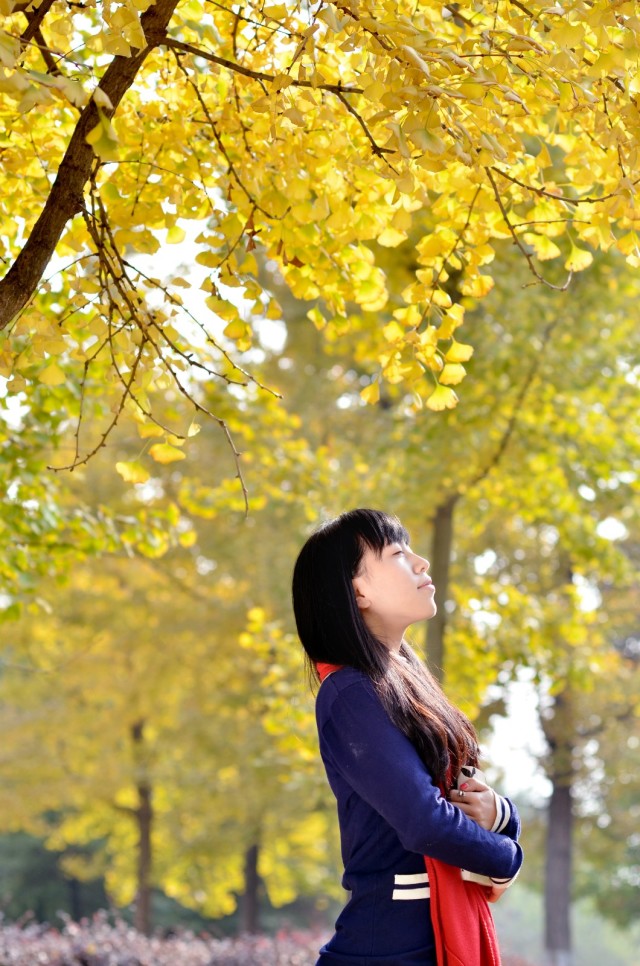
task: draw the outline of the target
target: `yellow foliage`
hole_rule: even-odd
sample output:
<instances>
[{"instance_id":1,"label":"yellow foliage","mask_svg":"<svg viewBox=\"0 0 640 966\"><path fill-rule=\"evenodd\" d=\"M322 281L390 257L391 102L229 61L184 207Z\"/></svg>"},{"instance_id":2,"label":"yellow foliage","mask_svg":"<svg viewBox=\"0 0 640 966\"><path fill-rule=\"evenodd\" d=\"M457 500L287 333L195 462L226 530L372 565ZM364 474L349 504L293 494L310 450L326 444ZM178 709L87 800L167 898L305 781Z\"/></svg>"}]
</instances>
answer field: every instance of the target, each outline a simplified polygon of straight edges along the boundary
<instances>
[{"instance_id":1,"label":"yellow foliage","mask_svg":"<svg viewBox=\"0 0 640 966\"><path fill-rule=\"evenodd\" d=\"M272 316L253 250L264 251L297 299L322 301L308 316L329 342L358 331L361 363L423 398L431 392L417 375L420 364L435 369L463 315L454 297L485 298L494 283L487 269L499 239L519 240L537 280L555 259L570 273L587 269L597 248L621 247L632 264L640 258L627 240L639 224L633 195L640 175L640 123L632 101L640 75L640 27L624 3L613 17L610 0L577 5L564 17L548 6L533 20L516 4L475 3L471 18L431 0L416 6L376 1L366 9L302 6L249 2L241 30L224 6L208 9L194 0L158 5L146 0L125 0L119 4L48 10L39 26L43 43L20 45L27 15L20 5L5 4L6 28L0 37L0 150L2 154L0 259L8 268L0 282L0 326L57 311L63 348L56 350L35 338L32 353L69 353L68 386L54 362L38 372L29 353L16 343L9 348L14 391L50 384L72 408L73 396L108 425L131 376L152 406L162 387L161 368L170 383L190 370L224 389L235 362L245 371L241 383L252 392L253 317ZM174 266L190 258L209 269L202 310L177 292L191 281L164 268L146 272L132 254L154 255L165 243L175 247ZM383 265L386 249L412 247L416 272L394 293ZM387 361L375 316L389 305L406 331L398 340L399 363ZM438 349L425 362L408 332L425 324L435 329ZM28 281L18 256L28 238L43 261ZM59 302L42 276L54 255L61 260ZM54 75L46 52L82 49L82 60L57 52ZM89 325L100 349L93 356L86 344ZM186 332L195 324L200 334L193 344ZM59 171L65 192L51 187ZM240 413L242 392L230 400ZM446 285L455 272L457 294Z\"/></svg>"}]
</instances>

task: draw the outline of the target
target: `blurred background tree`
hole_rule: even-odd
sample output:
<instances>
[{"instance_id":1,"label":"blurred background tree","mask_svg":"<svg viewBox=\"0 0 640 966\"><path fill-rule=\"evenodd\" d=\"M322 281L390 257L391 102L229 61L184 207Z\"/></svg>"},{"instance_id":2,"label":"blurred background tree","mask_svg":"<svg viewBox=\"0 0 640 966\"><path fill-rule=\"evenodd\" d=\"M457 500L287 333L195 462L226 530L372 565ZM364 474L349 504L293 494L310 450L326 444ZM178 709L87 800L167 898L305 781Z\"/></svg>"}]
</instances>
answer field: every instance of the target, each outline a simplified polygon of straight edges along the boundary
<instances>
[{"instance_id":1,"label":"blurred background tree","mask_svg":"<svg viewBox=\"0 0 640 966\"><path fill-rule=\"evenodd\" d=\"M402 382L389 382L374 405L364 406L361 393L371 380L356 313L351 329L329 341L306 321L309 304L295 301L268 262L262 272L284 307L284 321L263 322L261 348L252 350L254 370L283 395L282 403L246 393L238 413L221 410L243 449L252 512L246 518L232 452L209 423L191 437L189 459L159 463L143 481L127 483L109 470L113 461L134 466L142 443L122 426L111 447L56 486L73 522L79 505L111 533L110 554L92 561L92 548L70 538L64 567L58 564L63 524L50 522L51 548L41 573L31 575L20 618L5 624L0 713L5 742L2 811L6 831L28 830L57 851L68 882L99 878L113 903L134 903L137 926L151 929L153 889L210 918L231 913L239 904L245 929L258 929L261 908L317 900L317 915L339 896L335 818L316 753L312 707L289 607L290 568L306 533L322 519L354 504L393 508L409 526L414 546L432 552L442 614L434 659L432 634L416 630L415 643L444 677L447 690L485 729L491 715L505 710L511 683L531 674L549 752L541 764L550 782L546 884L534 858L529 882L546 893L548 961L569 962L573 945L568 923L573 893L593 895L603 912L626 924L637 897L637 846L633 811L638 779L629 765L638 739L637 600L638 427L635 388L638 332L631 310L638 283L614 257L602 258L564 296L529 287L519 259L502 249L493 270L500 283L481 304L461 295L483 350L470 360L466 407L435 416L420 408ZM28 463L39 482L54 433L38 436L35 411L5 429L8 441L29 439ZM412 268L409 251L399 250L385 264L391 293L402 288ZM381 336L393 347L392 315L379 317ZM44 500L35 498L24 509L46 519ZM168 392L165 406L180 419L180 402ZM536 828L524 834L534 844L540 839Z\"/></svg>"}]
</instances>

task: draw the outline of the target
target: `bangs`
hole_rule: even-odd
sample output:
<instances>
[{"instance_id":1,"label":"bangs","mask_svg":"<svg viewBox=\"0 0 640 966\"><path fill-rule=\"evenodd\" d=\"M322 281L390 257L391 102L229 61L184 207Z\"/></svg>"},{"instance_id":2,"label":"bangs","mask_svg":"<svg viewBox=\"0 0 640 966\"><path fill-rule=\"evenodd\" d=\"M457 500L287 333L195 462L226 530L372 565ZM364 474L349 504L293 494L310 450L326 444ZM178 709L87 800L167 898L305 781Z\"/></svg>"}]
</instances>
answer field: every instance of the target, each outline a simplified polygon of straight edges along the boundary
<instances>
[{"instance_id":1,"label":"bangs","mask_svg":"<svg viewBox=\"0 0 640 966\"><path fill-rule=\"evenodd\" d=\"M352 511L359 515L358 537L362 545L368 547L379 556L385 547L393 543L410 544L409 535L396 516L373 510Z\"/></svg>"}]
</instances>

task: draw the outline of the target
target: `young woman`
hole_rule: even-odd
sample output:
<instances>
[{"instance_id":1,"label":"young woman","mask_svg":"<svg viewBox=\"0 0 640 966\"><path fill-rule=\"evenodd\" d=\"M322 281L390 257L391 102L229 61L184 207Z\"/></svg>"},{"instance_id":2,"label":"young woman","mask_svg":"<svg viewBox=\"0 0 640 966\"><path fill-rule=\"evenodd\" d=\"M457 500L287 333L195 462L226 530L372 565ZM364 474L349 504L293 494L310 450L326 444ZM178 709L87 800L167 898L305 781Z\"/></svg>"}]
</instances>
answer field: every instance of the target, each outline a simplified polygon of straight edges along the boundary
<instances>
[{"instance_id":1,"label":"young woman","mask_svg":"<svg viewBox=\"0 0 640 966\"><path fill-rule=\"evenodd\" d=\"M486 901L495 898L521 866L518 817L514 806L473 775L478 758L477 738L469 720L447 700L437 683L403 637L409 626L436 614L435 588L428 574L429 563L410 549L408 534L396 518L375 510L357 509L343 514L315 531L301 550L293 574L293 604L299 636L319 685L316 709L321 754L337 803L344 868L343 886L351 895L337 922L334 936L321 950L317 966L493 966L500 960ZM468 882L470 872L486 877L484 885Z\"/></svg>"}]
</instances>

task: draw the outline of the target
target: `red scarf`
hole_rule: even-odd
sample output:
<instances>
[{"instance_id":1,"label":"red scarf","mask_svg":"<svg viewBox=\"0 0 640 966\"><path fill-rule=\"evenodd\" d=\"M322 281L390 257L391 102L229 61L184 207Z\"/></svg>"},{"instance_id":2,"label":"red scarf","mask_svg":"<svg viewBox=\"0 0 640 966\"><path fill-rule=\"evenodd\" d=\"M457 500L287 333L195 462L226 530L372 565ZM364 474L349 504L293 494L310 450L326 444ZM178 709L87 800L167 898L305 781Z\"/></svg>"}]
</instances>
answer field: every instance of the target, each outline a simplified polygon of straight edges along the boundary
<instances>
[{"instance_id":1,"label":"red scarf","mask_svg":"<svg viewBox=\"0 0 640 966\"><path fill-rule=\"evenodd\" d=\"M438 966L501 966L500 953L494 924L487 900L488 889L480 884L462 880L460 869L426 855L424 859L429 879L431 916L434 933ZM341 665L318 662L316 666L321 682L331 673L340 669Z\"/></svg>"}]
</instances>

